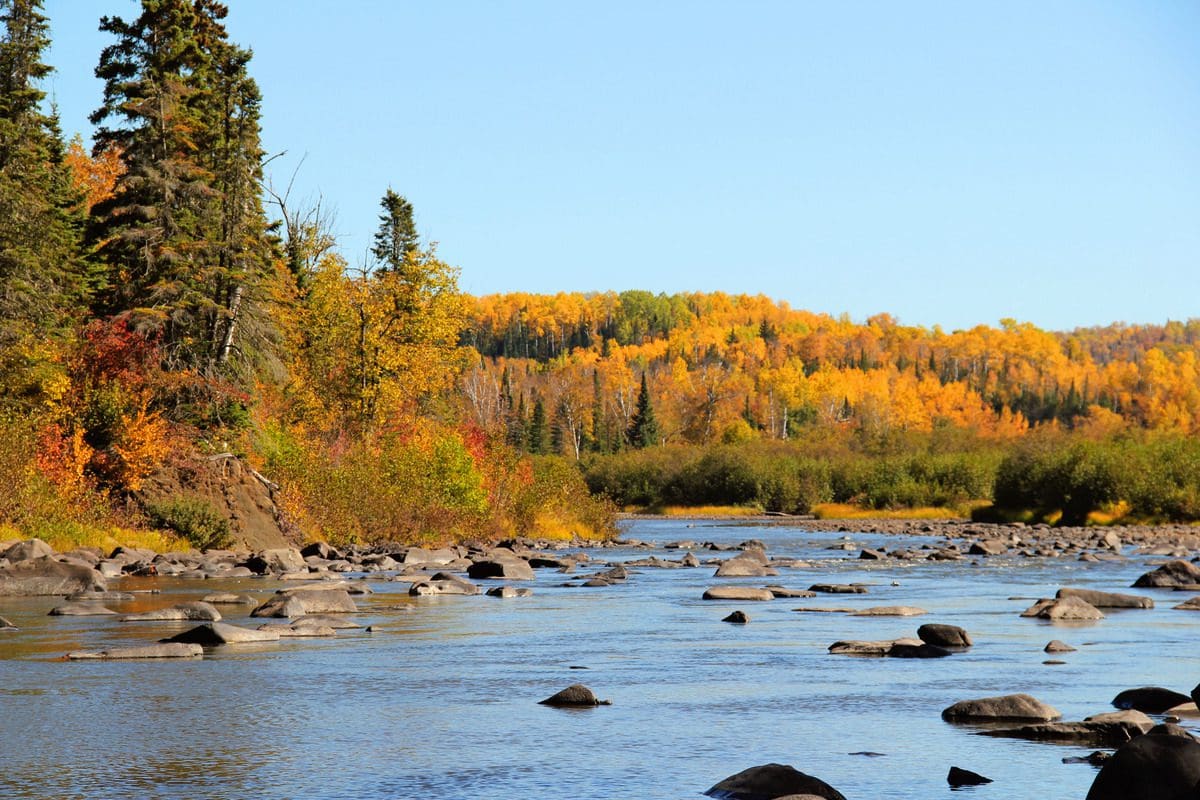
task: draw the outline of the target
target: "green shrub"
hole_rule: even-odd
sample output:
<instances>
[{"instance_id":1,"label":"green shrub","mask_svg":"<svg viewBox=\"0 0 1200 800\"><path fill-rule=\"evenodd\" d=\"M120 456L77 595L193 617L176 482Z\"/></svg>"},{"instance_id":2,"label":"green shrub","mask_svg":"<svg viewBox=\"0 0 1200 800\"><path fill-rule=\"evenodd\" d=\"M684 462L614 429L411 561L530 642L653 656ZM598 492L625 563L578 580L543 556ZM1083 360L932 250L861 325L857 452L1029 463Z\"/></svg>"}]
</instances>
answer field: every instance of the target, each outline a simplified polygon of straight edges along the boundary
<instances>
[{"instance_id":1,"label":"green shrub","mask_svg":"<svg viewBox=\"0 0 1200 800\"><path fill-rule=\"evenodd\" d=\"M147 504L146 511L148 518L154 526L174 531L199 550L222 549L232 546L233 540L228 519L217 510L209 501L196 497L178 497Z\"/></svg>"}]
</instances>

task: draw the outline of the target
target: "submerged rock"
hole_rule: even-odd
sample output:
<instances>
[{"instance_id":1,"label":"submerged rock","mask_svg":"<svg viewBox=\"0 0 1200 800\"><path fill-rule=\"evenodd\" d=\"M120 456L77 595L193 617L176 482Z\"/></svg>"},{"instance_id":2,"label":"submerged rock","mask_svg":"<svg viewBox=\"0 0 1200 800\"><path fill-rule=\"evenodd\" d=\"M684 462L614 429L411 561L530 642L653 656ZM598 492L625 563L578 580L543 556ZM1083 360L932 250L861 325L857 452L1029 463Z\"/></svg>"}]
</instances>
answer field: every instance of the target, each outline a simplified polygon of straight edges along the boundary
<instances>
[{"instance_id":1,"label":"submerged rock","mask_svg":"<svg viewBox=\"0 0 1200 800\"><path fill-rule=\"evenodd\" d=\"M708 600L762 601L771 601L776 597L771 590L759 587L735 586L721 586L707 589L701 599Z\"/></svg>"},{"instance_id":2,"label":"submerged rock","mask_svg":"<svg viewBox=\"0 0 1200 800\"><path fill-rule=\"evenodd\" d=\"M120 622L149 621L220 621L222 617L219 611L212 605L206 602L185 602L161 609L126 615L121 618Z\"/></svg>"},{"instance_id":3,"label":"submerged rock","mask_svg":"<svg viewBox=\"0 0 1200 800\"><path fill-rule=\"evenodd\" d=\"M103 616L114 615L118 613L97 602L74 602L54 607L48 612L48 616Z\"/></svg>"},{"instance_id":4,"label":"submerged rock","mask_svg":"<svg viewBox=\"0 0 1200 800\"><path fill-rule=\"evenodd\" d=\"M809 591L823 593L846 594L864 594L868 592L867 587L857 584L834 584L820 583L809 586Z\"/></svg>"},{"instance_id":5,"label":"submerged rock","mask_svg":"<svg viewBox=\"0 0 1200 800\"><path fill-rule=\"evenodd\" d=\"M525 587L501 586L490 588L486 593L487 596L505 599L528 597L533 595L533 590Z\"/></svg>"},{"instance_id":6,"label":"submerged rock","mask_svg":"<svg viewBox=\"0 0 1200 800\"><path fill-rule=\"evenodd\" d=\"M721 620L724 622L736 624L748 624L751 618L742 611L736 610Z\"/></svg>"},{"instance_id":7,"label":"submerged rock","mask_svg":"<svg viewBox=\"0 0 1200 800\"><path fill-rule=\"evenodd\" d=\"M603 705L611 705L611 701L599 700L591 689L581 684L574 684L550 697L538 702L539 704L560 707L589 707Z\"/></svg>"},{"instance_id":8,"label":"submerged rock","mask_svg":"<svg viewBox=\"0 0 1200 800\"><path fill-rule=\"evenodd\" d=\"M791 796L809 796L826 800L846 800L844 795L820 779L797 770L789 765L772 763L749 768L718 782L703 794L718 800L769 800Z\"/></svg>"},{"instance_id":9,"label":"submerged rock","mask_svg":"<svg viewBox=\"0 0 1200 800\"><path fill-rule=\"evenodd\" d=\"M229 593L217 593L207 595L203 598L203 602L215 605L232 605L253 604L258 603L256 599L250 595Z\"/></svg>"},{"instance_id":10,"label":"submerged rock","mask_svg":"<svg viewBox=\"0 0 1200 800\"><path fill-rule=\"evenodd\" d=\"M852 611L850 616L871 616L904 617L924 615L928 612L924 609L907 606L878 606Z\"/></svg>"}]
</instances>

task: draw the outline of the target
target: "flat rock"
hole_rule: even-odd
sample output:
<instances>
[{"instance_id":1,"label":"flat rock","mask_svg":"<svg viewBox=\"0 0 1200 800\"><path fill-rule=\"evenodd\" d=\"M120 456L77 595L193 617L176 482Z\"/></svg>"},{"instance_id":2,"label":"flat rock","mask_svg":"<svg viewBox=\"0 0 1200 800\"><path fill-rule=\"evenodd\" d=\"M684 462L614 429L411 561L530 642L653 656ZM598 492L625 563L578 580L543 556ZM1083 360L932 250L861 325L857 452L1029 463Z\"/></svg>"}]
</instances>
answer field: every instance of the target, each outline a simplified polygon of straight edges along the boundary
<instances>
[{"instance_id":1,"label":"flat rock","mask_svg":"<svg viewBox=\"0 0 1200 800\"><path fill-rule=\"evenodd\" d=\"M1068 587L1059 588L1056 596L1060 598L1069 597L1076 597L1083 600L1094 607L1101 608L1151 609L1155 605L1151 598L1134 595Z\"/></svg>"},{"instance_id":2,"label":"flat rock","mask_svg":"<svg viewBox=\"0 0 1200 800\"><path fill-rule=\"evenodd\" d=\"M771 763L749 768L726 778L708 789L704 794L717 800L768 800L808 796L828 800L846 800L844 795L820 779L802 772L789 765Z\"/></svg>"},{"instance_id":3,"label":"flat rock","mask_svg":"<svg viewBox=\"0 0 1200 800\"><path fill-rule=\"evenodd\" d=\"M820 583L809 586L809 591L821 593L846 594L863 594L868 592L867 587L857 584L836 584Z\"/></svg>"},{"instance_id":4,"label":"flat rock","mask_svg":"<svg viewBox=\"0 0 1200 800\"><path fill-rule=\"evenodd\" d=\"M220 621L222 617L219 611L212 605L206 602L197 601L179 603L165 608L122 616L120 622L150 621Z\"/></svg>"},{"instance_id":5,"label":"flat rock","mask_svg":"<svg viewBox=\"0 0 1200 800\"><path fill-rule=\"evenodd\" d=\"M928 644L946 648L964 648L973 646L973 642L968 632L961 627L945 624L930 623L921 625L918 629L917 634L920 639Z\"/></svg>"},{"instance_id":6,"label":"flat rock","mask_svg":"<svg viewBox=\"0 0 1200 800\"><path fill-rule=\"evenodd\" d=\"M877 606L852 611L850 616L896 617L906 617L923 615L929 613L924 609L907 606Z\"/></svg>"},{"instance_id":7,"label":"flat rock","mask_svg":"<svg viewBox=\"0 0 1200 800\"><path fill-rule=\"evenodd\" d=\"M807 590L792 589L775 585L770 585L765 587L768 590L777 598L809 598L817 596L815 592Z\"/></svg>"},{"instance_id":8,"label":"flat rock","mask_svg":"<svg viewBox=\"0 0 1200 800\"><path fill-rule=\"evenodd\" d=\"M1200 595L1198 595L1172 607L1178 610L1200 610Z\"/></svg>"},{"instance_id":9,"label":"flat rock","mask_svg":"<svg viewBox=\"0 0 1200 800\"><path fill-rule=\"evenodd\" d=\"M256 599L250 595L229 593L216 593L207 595L203 598L203 602L215 605L247 605L257 603Z\"/></svg>"},{"instance_id":10,"label":"flat rock","mask_svg":"<svg viewBox=\"0 0 1200 800\"><path fill-rule=\"evenodd\" d=\"M779 574L777 570L769 566L763 561L745 555L741 555L721 562L714 574L714 577L756 577L775 576Z\"/></svg>"},{"instance_id":11,"label":"flat rock","mask_svg":"<svg viewBox=\"0 0 1200 800\"><path fill-rule=\"evenodd\" d=\"M68 602L127 602L135 599L135 595L127 592L113 591L89 591L75 593L66 597Z\"/></svg>"},{"instance_id":12,"label":"flat rock","mask_svg":"<svg viewBox=\"0 0 1200 800\"><path fill-rule=\"evenodd\" d=\"M47 615L52 616L99 616L114 615L118 613L97 602L75 602L53 607Z\"/></svg>"},{"instance_id":13,"label":"flat rock","mask_svg":"<svg viewBox=\"0 0 1200 800\"><path fill-rule=\"evenodd\" d=\"M203 649L199 644L179 643L160 643L151 645L114 648L97 651L78 651L66 654L67 660L115 660L195 658L202 657Z\"/></svg>"},{"instance_id":14,"label":"flat rock","mask_svg":"<svg viewBox=\"0 0 1200 800\"><path fill-rule=\"evenodd\" d=\"M204 624L163 640L167 643L179 642L199 644L205 646L214 646L273 641L277 641L279 637L278 632L255 630L220 622L213 622Z\"/></svg>"},{"instance_id":15,"label":"flat rock","mask_svg":"<svg viewBox=\"0 0 1200 800\"><path fill-rule=\"evenodd\" d=\"M336 630L345 629L357 629L363 627L359 624L343 616L331 615L314 615L312 616L303 616L292 620L290 624L294 626L301 625L314 625L331 628Z\"/></svg>"},{"instance_id":16,"label":"flat rock","mask_svg":"<svg viewBox=\"0 0 1200 800\"><path fill-rule=\"evenodd\" d=\"M591 689L581 684L574 684L550 697L538 702L539 704L560 707L590 707L602 705L611 705L611 701L599 700Z\"/></svg>"},{"instance_id":17,"label":"flat rock","mask_svg":"<svg viewBox=\"0 0 1200 800\"><path fill-rule=\"evenodd\" d=\"M1152 727L1152 723L1131 721L1119 719L1093 719L1079 722L1052 722L1009 728L980 731L981 735L1097 747L1117 747L1134 738L1140 736Z\"/></svg>"},{"instance_id":18,"label":"flat rock","mask_svg":"<svg viewBox=\"0 0 1200 800\"><path fill-rule=\"evenodd\" d=\"M289 624L273 623L268 623L258 626L257 630L271 632L282 638L307 638L334 637L337 633L332 627L311 623L294 622Z\"/></svg>"},{"instance_id":19,"label":"flat rock","mask_svg":"<svg viewBox=\"0 0 1200 800\"><path fill-rule=\"evenodd\" d=\"M768 589L759 587L737 586L720 586L707 589L702 595L702 599L707 600L761 601L769 601L774 599L775 595Z\"/></svg>"},{"instance_id":20,"label":"flat rock","mask_svg":"<svg viewBox=\"0 0 1200 800\"><path fill-rule=\"evenodd\" d=\"M942 720L950 722L1033 721L1049 721L1061 717L1060 711L1027 694L1019 693L1007 695L988 697L958 702L941 711Z\"/></svg>"}]
</instances>

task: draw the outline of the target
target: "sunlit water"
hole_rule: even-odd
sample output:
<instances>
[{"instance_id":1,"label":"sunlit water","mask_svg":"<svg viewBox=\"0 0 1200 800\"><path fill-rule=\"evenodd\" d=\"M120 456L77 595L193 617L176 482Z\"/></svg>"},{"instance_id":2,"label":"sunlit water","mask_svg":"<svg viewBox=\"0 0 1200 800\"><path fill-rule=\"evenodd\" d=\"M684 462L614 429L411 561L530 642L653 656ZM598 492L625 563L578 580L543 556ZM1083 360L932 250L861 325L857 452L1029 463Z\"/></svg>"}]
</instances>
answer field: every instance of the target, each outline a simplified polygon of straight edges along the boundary
<instances>
[{"instance_id":1,"label":"sunlit water","mask_svg":"<svg viewBox=\"0 0 1200 800\"><path fill-rule=\"evenodd\" d=\"M0 798L696 798L719 779L753 765L779 761L818 776L852 798L947 798L946 773L952 764L990 776L996 783L956 793L1013 800L1083 798L1096 772L1092 767L1061 762L1088 749L985 737L941 721L940 710L958 700L1023 690L1055 706L1070 720L1112 709L1109 702L1121 689L1156 684L1187 692L1200 680L1196 643L1200 614L1170 608L1188 595L1155 590L1156 609L1110 613L1099 623L1069 626L1018 618L1028 601L1067 584L1121 591L1148 567L1142 559L1098 563L1000 558L914 565L858 561L856 551L830 550L844 536L792 528L634 520L626 535L658 544L680 539L728 543L761 538L772 556L802 557L819 563L772 578L714 579L711 569L639 569L613 588L564 588L569 576L539 569L533 597L507 600L485 597L409 598L402 583L373 582L377 594L359 599L358 621L376 632L339 631L335 640L298 640L209 650L203 660L99 663L58 660L70 650L145 643L189 627L192 623L120 623L111 618L47 617L57 598L0 598L0 613L22 629L0 635ZM965 626L976 639L974 649L938 661L829 656L827 646L842 638L879 639L913 635L918 624L937 621ZM806 588L814 582L871 583L869 593L754 603L701 601L705 587L729 583ZM127 581L113 588L161 587L164 593L110 606L118 611L155 607L225 589L265 596L278 586L265 580L165 581ZM864 607L913 604L931 612L917 618L866 618L792 611L801 606ZM566 712L536 703L573 682L585 683L614 705ZM654 555L678 560L682 550L593 550L593 558L622 561ZM919 546L920 539L853 534L855 546ZM1047 657L1041 648L1054 637L1079 647L1077 652ZM230 622L257 625L245 607L221 607ZM735 607L752 616L745 627L720 622Z\"/></svg>"}]
</instances>

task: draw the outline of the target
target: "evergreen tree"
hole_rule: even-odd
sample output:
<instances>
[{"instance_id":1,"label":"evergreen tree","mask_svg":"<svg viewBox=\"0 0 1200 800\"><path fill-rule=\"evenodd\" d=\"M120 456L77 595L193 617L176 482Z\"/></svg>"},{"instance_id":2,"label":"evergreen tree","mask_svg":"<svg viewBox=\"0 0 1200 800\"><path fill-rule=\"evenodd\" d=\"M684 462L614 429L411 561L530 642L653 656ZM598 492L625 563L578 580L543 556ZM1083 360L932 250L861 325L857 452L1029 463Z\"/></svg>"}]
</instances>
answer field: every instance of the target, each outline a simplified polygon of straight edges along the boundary
<instances>
[{"instance_id":1,"label":"evergreen tree","mask_svg":"<svg viewBox=\"0 0 1200 800\"><path fill-rule=\"evenodd\" d=\"M250 53L228 42L222 22L228 9L214 0L143 0L141 14L131 23L114 16L101 19L101 29L118 38L102 52L95 75L105 81L103 105L90 118L99 126L95 139L97 152L116 146L127 165L110 198L96 206L89 236L109 270L108 288L98 297L97 312L127 319L136 327L160 335L169 368L192 368L208 373L226 364L234 350L246 355L244 321L253 318L253 291L266 271L271 256L260 192L259 91L247 72Z\"/></svg>"},{"instance_id":2,"label":"evergreen tree","mask_svg":"<svg viewBox=\"0 0 1200 800\"><path fill-rule=\"evenodd\" d=\"M0 201L0 350L4 356L0 369L5 389L26 393L37 390L26 383L28 369L35 367L32 351L45 351L48 342L67 334L87 294L86 274L80 252L80 228L79 199L64 161L65 150L56 118L40 109L45 96L38 83L52 71L41 59L49 43L47 19L41 12L41 0L0 0Z\"/></svg>"},{"instance_id":3,"label":"evergreen tree","mask_svg":"<svg viewBox=\"0 0 1200 800\"><path fill-rule=\"evenodd\" d=\"M381 269L403 273L410 255L419 250L419 241L413 217L413 207L409 201L389 188L379 203L384 211L380 215L380 225L374 237L374 244L371 252Z\"/></svg>"},{"instance_id":4,"label":"evergreen tree","mask_svg":"<svg viewBox=\"0 0 1200 800\"><path fill-rule=\"evenodd\" d=\"M530 454L539 455L549 453L548 429L544 403L540 397L535 401L528 428L526 449Z\"/></svg>"},{"instance_id":5,"label":"evergreen tree","mask_svg":"<svg viewBox=\"0 0 1200 800\"><path fill-rule=\"evenodd\" d=\"M649 394L645 372L643 372L635 412L631 419L627 437L630 444L635 448L639 449L658 444L659 435L658 426Z\"/></svg>"}]
</instances>

